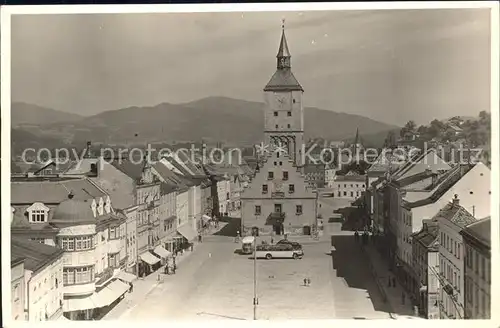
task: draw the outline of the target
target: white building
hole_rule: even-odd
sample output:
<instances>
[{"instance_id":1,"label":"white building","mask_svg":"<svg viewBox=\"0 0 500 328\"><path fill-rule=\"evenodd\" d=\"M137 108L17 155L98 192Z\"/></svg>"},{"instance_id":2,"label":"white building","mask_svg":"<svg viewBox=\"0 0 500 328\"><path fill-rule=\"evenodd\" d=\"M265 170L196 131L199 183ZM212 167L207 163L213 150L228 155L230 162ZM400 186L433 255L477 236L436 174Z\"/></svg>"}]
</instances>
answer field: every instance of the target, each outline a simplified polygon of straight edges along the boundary
<instances>
[{"instance_id":1,"label":"white building","mask_svg":"<svg viewBox=\"0 0 500 328\"><path fill-rule=\"evenodd\" d=\"M439 228L439 238L440 242L439 251L440 285L439 297L440 319L463 319L465 314L464 291L464 245L462 235L459 233L467 226L477 221L464 207L460 206L459 198L455 197L451 203L447 205L438 213L434 219L437 220Z\"/></svg>"},{"instance_id":2,"label":"white building","mask_svg":"<svg viewBox=\"0 0 500 328\"><path fill-rule=\"evenodd\" d=\"M63 285L62 281L63 271L63 251L57 247L46 245L24 238L11 238L11 256L16 257L24 257L24 289L26 294L24 298L25 302L24 307L26 314L26 319L30 321L36 321L57 320L63 315Z\"/></svg>"},{"instance_id":3,"label":"white building","mask_svg":"<svg viewBox=\"0 0 500 328\"><path fill-rule=\"evenodd\" d=\"M26 320L25 305L25 294L24 261L24 257L19 257L11 256L11 316L12 320L17 321L21 321Z\"/></svg>"},{"instance_id":4,"label":"white building","mask_svg":"<svg viewBox=\"0 0 500 328\"><path fill-rule=\"evenodd\" d=\"M362 175L352 174L347 174L342 176L338 175L335 177L332 188L334 193L334 197L343 198L354 200L361 197L366 188L366 176Z\"/></svg>"},{"instance_id":5,"label":"white building","mask_svg":"<svg viewBox=\"0 0 500 328\"><path fill-rule=\"evenodd\" d=\"M465 173L466 166L458 166L449 171L438 178L436 184L431 184L432 188L414 190L416 191L408 190L402 194L402 200L397 213L400 215L397 226L397 249L398 256L403 265L411 266L412 260L412 244L410 236L414 233L420 231L423 225L423 220L431 219L448 203L457 195L463 207L469 212L481 217L488 215L490 211L490 171L483 163L479 163ZM414 290L418 288L412 280L407 283L412 284L408 288ZM421 183L425 182L425 179L417 182Z\"/></svg>"},{"instance_id":6,"label":"white building","mask_svg":"<svg viewBox=\"0 0 500 328\"><path fill-rule=\"evenodd\" d=\"M331 164L327 164L325 167L325 186L328 188L332 188L334 187L334 183L336 176L336 171L335 165Z\"/></svg>"}]
</instances>

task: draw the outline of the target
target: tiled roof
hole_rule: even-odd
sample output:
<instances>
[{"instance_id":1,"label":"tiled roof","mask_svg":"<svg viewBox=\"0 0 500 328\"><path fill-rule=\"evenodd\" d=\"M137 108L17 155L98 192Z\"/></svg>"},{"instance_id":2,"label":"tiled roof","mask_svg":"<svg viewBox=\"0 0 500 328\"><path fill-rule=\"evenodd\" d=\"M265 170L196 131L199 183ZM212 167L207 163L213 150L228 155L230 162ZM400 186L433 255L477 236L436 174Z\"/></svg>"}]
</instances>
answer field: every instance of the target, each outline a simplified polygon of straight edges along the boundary
<instances>
[{"instance_id":1,"label":"tiled roof","mask_svg":"<svg viewBox=\"0 0 500 328\"><path fill-rule=\"evenodd\" d=\"M287 69L278 69L271 78L264 89L264 91L287 91L289 90L304 91L302 87L297 80L291 71L288 67Z\"/></svg>"},{"instance_id":2,"label":"tiled roof","mask_svg":"<svg viewBox=\"0 0 500 328\"><path fill-rule=\"evenodd\" d=\"M132 162L126 159L114 159L109 163L119 170L136 181L138 181L142 178L142 174L144 167L144 163L140 162L136 164L136 161Z\"/></svg>"},{"instance_id":3,"label":"tiled roof","mask_svg":"<svg viewBox=\"0 0 500 328\"><path fill-rule=\"evenodd\" d=\"M125 174L114 174L108 171L111 170L119 170L115 167L107 163L104 163L105 169L101 171L98 177L94 178L90 178L92 182L104 190L110 196L114 209L125 209L134 205L135 201L135 196L134 179Z\"/></svg>"},{"instance_id":4,"label":"tiled roof","mask_svg":"<svg viewBox=\"0 0 500 328\"><path fill-rule=\"evenodd\" d=\"M160 162L152 164L153 169L159 174L163 181L171 184L179 188L179 191L184 191L188 189L188 187L193 186L193 184L191 181L187 180L181 176L170 170L167 166Z\"/></svg>"},{"instance_id":5,"label":"tiled roof","mask_svg":"<svg viewBox=\"0 0 500 328\"><path fill-rule=\"evenodd\" d=\"M69 179L42 180L30 179L23 181L11 181L11 204L31 204L35 202L40 202L48 204L58 204L68 198L68 194L73 191L74 200L82 200L93 199L107 196L104 192L98 188L88 180L84 178L73 179L69 178Z\"/></svg>"},{"instance_id":6,"label":"tiled roof","mask_svg":"<svg viewBox=\"0 0 500 328\"><path fill-rule=\"evenodd\" d=\"M432 176L434 173L428 171L424 171L398 180L395 180L394 183L399 187L404 187L425 179Z\"/></svg>"},{"instance_id":7,"label":"tiled roof","mask_svg":"<svg viewBox=\"0 0 500 328\"><path fill-rule=\"evenodd\" d=\"M431 193L429 197L407 204L411 208L418 207L433 203L443 196L451 187L461 179L460 169L457 165L457 167L447 172L440 180L437 185Z\"/></svg>"},{"instance_id":8,"label":"tiled roof","mask_svg":"<svg viewBox=\"0 0 500 328\"><path fill-rule=\"evenodd\" d=\"M394 171L401 166L400 159L388 152L382 152L372 165L368 168L367 172L383 172L387 171L390 167L392 171Z\"/></svg>"},{"instance_id":9,"label":"tiled roof","mask_svg":"<svg viewBox=\"0 0 500 328\"><path fill-rule=\"evenodd\" d=\"M482 243L486 246L491 247L491 217L486 218L482 219L471 224L466 227L463 231L464 234L467 234L473 237Z\"/></svg>"},{"instance_id":10,"label":"tiled roof","mask_svg":"<svg viewBox=\"0 0 500 328\"><path fill-rule=\"evenodd\" d=\"M48 245L22 238L16 237L11 237L11 259L18 258L24 258L24 265L25 269L35 272L50 263L54 261L63 254L63 250L53 246Z\"/></svg>"},{"instance_id":11,"label":"tiled roof","mask_svg":"<svg viewBox=\"0 0 500 328\"><path fill-rule=\"evenodd\" d=\"M169 183L162 182L160 186L160 191L162 195L166 195L171 193L177 190L178 189L176 186Z\"/></svg>"},{"instance_id":12,"label":"tiled roof","mask_svg":"<svg viewBox=\"0 0 500 328\"><path fill-rule=\"evenodd\" d=\"M448 220L463 228L468 225L473 223L477 221L468 211L461 206L457 204L449 203L442 209L439 212L436 216L437 217L443 218Z\"/></svg>"},{"instance_id":13,"label":"tiled roof","mask_svg":"<svg viewBox=\"0 0 500 328\"><path fill-rule=\"evenodd\" d=\"M347 181L362 182L366 181L366 176L362 175L347 175L341 176L343 175L338 175L335 177L335 181Z\"/></svg>"},{"instance_id":14,"label":"tiled roof","mask_svg":"<svg viewBox=\"0 0 500 328\"><path fill-rule=\"evenodd\" d=\"M437 251L438 248L436 244L438 238L439 229L438 225L436 221L432 221L427 223L427 228L424 228L418 232L414 234L413 235L413 239L426 247L431 249L432 250Z\"/></svg>"}]
</instances>

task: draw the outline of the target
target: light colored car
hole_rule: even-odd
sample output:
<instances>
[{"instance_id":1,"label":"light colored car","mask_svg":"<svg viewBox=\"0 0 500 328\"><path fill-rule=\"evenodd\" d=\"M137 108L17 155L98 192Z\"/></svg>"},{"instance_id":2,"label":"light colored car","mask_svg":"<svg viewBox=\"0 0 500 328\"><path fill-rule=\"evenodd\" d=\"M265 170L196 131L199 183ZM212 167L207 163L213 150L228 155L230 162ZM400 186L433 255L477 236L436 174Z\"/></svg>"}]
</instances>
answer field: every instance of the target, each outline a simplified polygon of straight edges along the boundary
<instances>
[{"instance_id":1,"label":"light colored car","mask_svg":"<svg viewBox=\"0 0 500 328\"><path fill-rule=\"evenodd\" d=\"M298 249L289 244L278 244L276 245L258 245L256 251L254 255L258 258L265 258L267 259L280 258L301 259L304 255L302 248Z\"/></svg>"}]
</instances>

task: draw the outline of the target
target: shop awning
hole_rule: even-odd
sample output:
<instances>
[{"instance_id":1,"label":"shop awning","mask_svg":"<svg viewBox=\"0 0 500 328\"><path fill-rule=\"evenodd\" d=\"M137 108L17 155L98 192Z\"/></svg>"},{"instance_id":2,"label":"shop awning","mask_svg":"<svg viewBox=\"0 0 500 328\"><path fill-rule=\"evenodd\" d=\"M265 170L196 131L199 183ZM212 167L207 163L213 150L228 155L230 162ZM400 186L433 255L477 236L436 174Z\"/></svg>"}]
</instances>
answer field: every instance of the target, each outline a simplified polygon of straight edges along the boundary
<instances>
[{"instance_id":1,"label":"shop awning","mask_svg":"<svg viewBox=\"0 0 500 328\"><path fill-rule=\"evenodd\" d=\"M202 219L204 223L205 221L205 223L211 220L212 218L210 216L206 215L202 215Z\"/></svg>"},{"instance_id":2,"label":"shop awning","mask_svg":"<svg viewBox=\"0 0 500 328\"><path fill-rule=\"evenodd\" d=\"M141 260L142 260L150 265L153 265L159 262L160 262L160 258L159 258L155 256L149 252L146 252L140 255Z\"/></svg>"},{"instance_id":3,"label":"shop awning","mask_svg":"<svg viewBox=\"0 0 500 328\"><path fill-rule=\"evenodd\" d=\"M163 247L160 245L156 247L155 246L154 253L155 253L161 257L163 258L167 258L171 256L172 254L171 252L167 250Z\"/></svg>"},{"instance_id":4,"label":"shop awning","mask_svg":"<svg viewBox=\"0 0 500 328\"><path fill-rule=\"evenodd\" d=\"M115 277L125 282L131 283L133 281L137 279L137 277L133 274L124 271L120 271Z\"/></svg>"},{"instance_id":5,"label":"shop awning","mask_svg":"<svg viewBox=\"0 0 500 328\"><path fill-rule=\"evenodd\" d=\"M92 294L92 295L82 298L75 298L65 299L63 303L63 312L67 312L78 311L97 308L99 307L98 299L96 298L96 294Z\"/></svg>"},{"instance_id":6,"label":"shop awning","mask_svg":"<svg viewBox=\"0 0 500 328\"><path fill-rule=\"evenodd\" d=\"M185 238L189 241L191 241L195 238L197 234L194 230L192 226L188 223L177 228L177 231Z\"/></svg>"},{"instance_id":7,"label":"shop awning","mask_svg":"<svg viewBox=\"0 0 500 328\"><path fill-rule=\"evenodd\" d=\"M130 289L129 285L125 283L120 280L115 280L101 290L97 293L98 307L104 307L110 305Z\"/></svg>"}]
</instances>

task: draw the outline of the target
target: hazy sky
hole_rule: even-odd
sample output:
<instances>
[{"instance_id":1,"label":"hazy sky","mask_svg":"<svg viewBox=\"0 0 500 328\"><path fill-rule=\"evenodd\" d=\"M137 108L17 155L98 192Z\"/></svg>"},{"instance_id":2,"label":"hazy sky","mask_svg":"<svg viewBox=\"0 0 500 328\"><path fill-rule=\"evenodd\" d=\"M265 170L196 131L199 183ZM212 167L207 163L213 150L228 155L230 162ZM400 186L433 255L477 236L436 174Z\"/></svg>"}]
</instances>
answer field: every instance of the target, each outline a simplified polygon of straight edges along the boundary
<instances>
[{"instance_id":1,"label":"hazy sky","mask_svg":"<svg viewBox=\"0 0 500 328\"><path fill-rule=\"evenodd\" d=\"M359 114L389 123L403 124L411 119L423 124L436 117L443 118L455 115L475 115L482 110L489 110L490 94L490 22L488 9L460 9L454 10L352 11L237 13L46 15L12 16L12 99L84 115L131 106L155 105L162 102L182 103L208 96L223 96L251 100L262 101L262 90L275 70L277 49L281 31L281 19L286 17L286 33L292 57L292 69L305 90L305 104L335 111Z\"/></svg>"}]
</instances>

